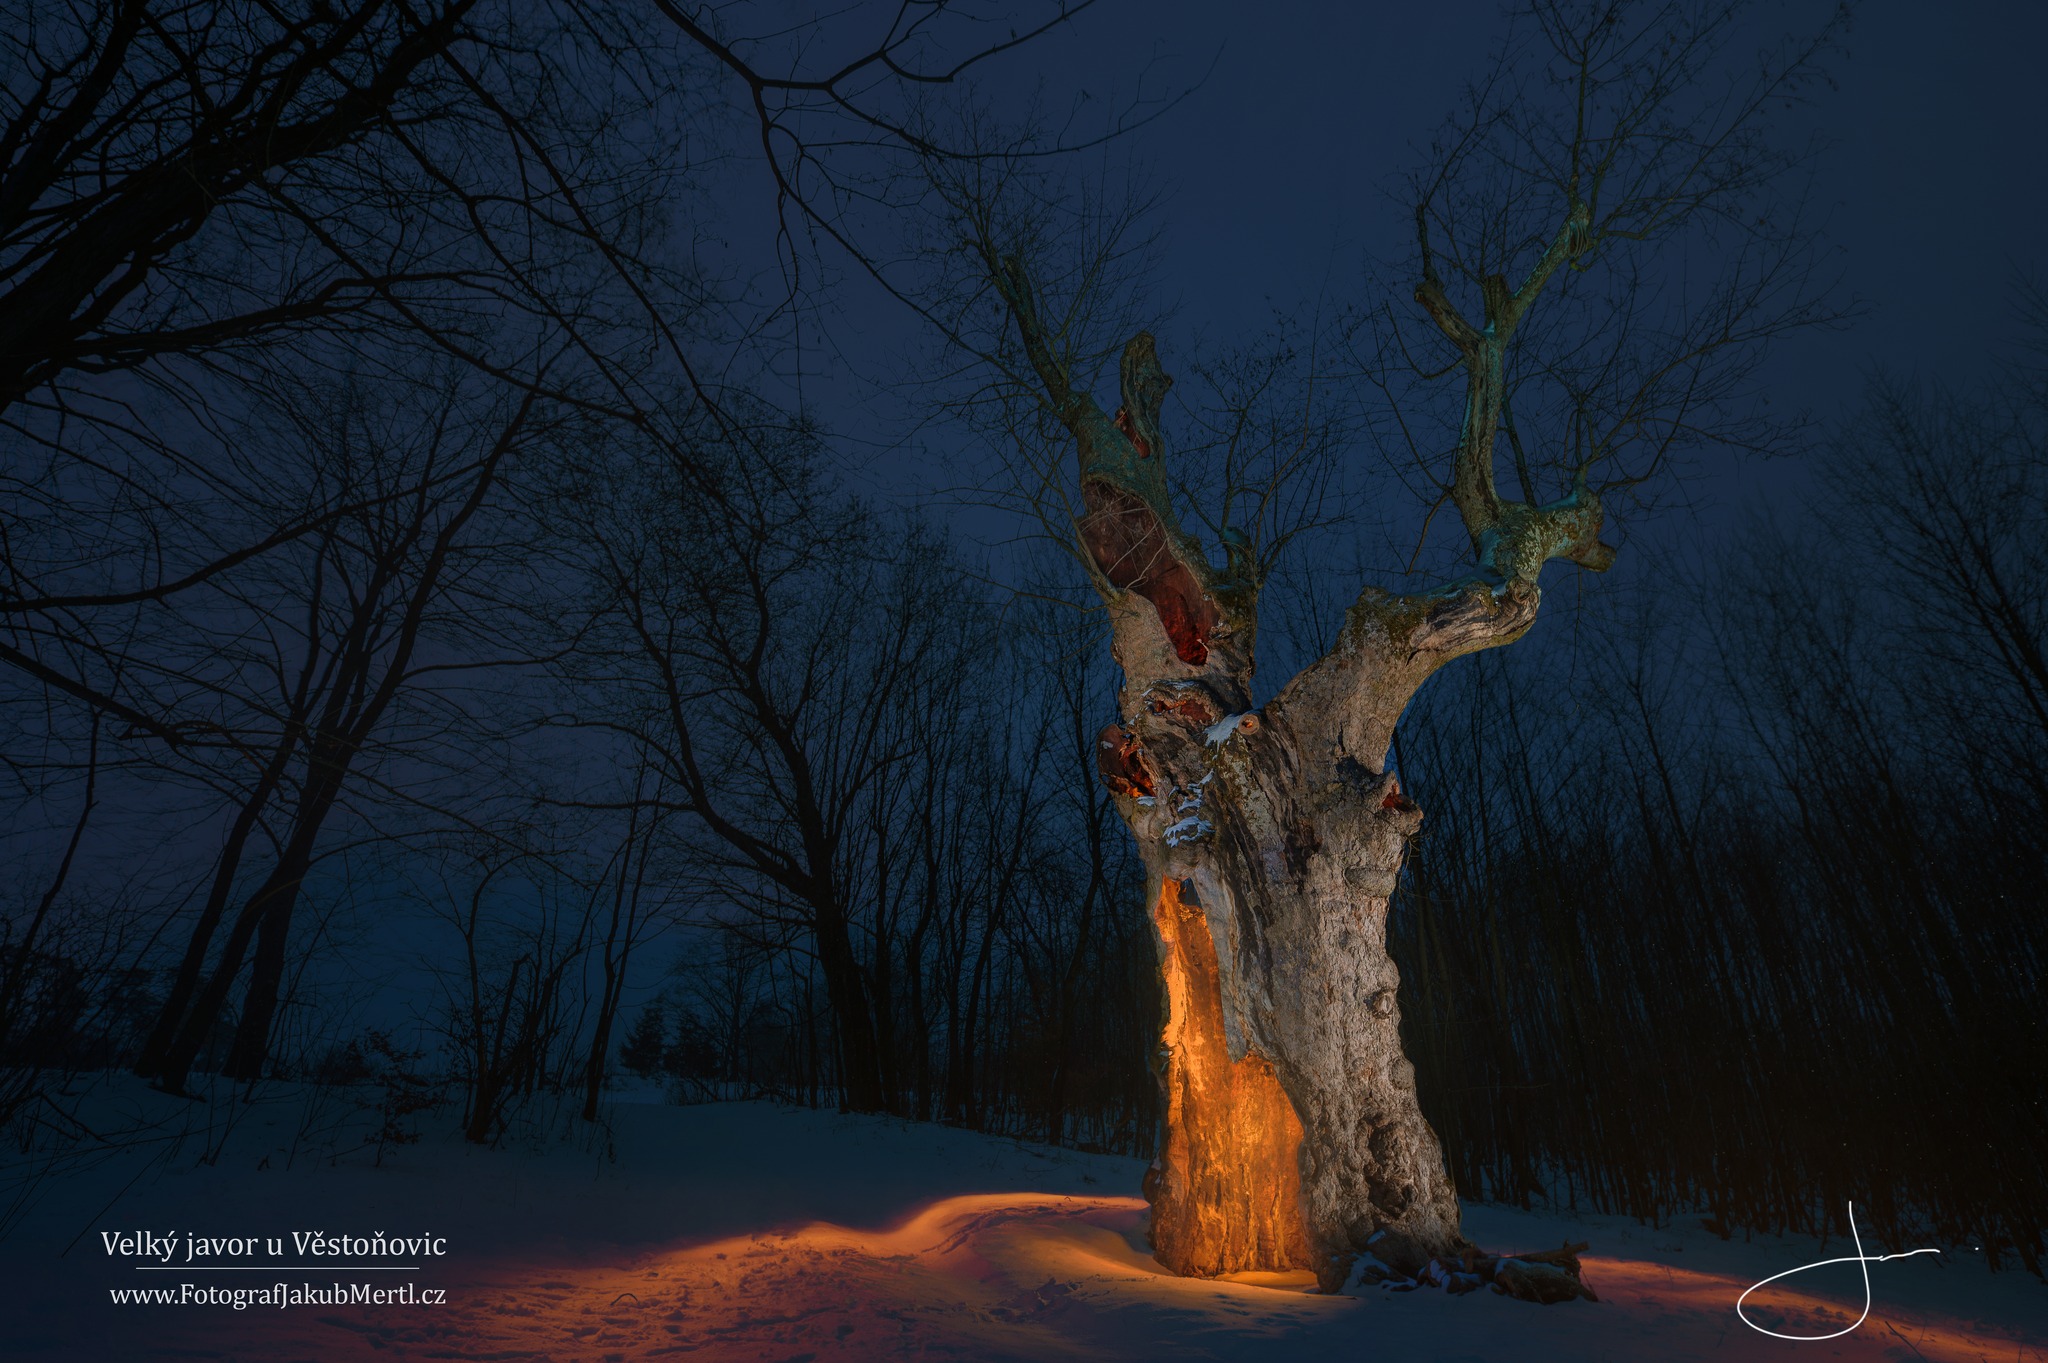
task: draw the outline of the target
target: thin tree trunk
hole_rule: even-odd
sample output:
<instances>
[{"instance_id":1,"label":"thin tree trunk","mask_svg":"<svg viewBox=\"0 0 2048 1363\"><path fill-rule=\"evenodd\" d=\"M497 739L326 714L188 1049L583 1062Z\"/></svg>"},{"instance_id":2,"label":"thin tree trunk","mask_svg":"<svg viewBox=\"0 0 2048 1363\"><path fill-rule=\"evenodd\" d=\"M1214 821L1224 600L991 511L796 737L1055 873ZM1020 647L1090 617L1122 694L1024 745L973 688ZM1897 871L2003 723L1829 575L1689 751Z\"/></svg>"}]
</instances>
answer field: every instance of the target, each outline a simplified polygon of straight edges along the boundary
<instances>
[{"instance_id":1,"label":"thin tree trunk","mask_svg":"<svg viewBox=\"0 0 2048 1363\"><path fill-rule=\"evenodd\" d=\"M424 512L374 564L370 585L354 610L315 735L308 749L308 789L297 812L289 849L268 883L251 902L262 905L256 924L262 931L227 1069L232 1078L259 1079L268 1053L293 910L324 822L337 803L353 762L405 683L419 636L455 542L495 485L495 474L520 437L538 397L529 391L503 426L457 505L435 532L403 598L380 674L373 644L387 587L396 586L427 522ZM246 935L224 957L186 1025L186 1033L164 1065L165 1087L180 1090L198 1045L190 1039L210 1029L247 945Z\"/></svg>"},{"instance_id":2,"label":"thin tree trunk","mask_svg":"<svg viewBox=\"0 0 2048 1363\"><path fill-rule=\"evenodd\" d=\"M844 920L836 905L816 907L815 928L820 966L823 973L839 1063L843 1108L856 1112L877 1112L886 1109L875 1036L867 993Z\"/></svg>"},{"instance_id":3,"label":"thin tree trunk","mask_svg":"<svg viewBox=\"0 0 2048 1363\"><path fill-rule=\"evenodd\" d=\"M90 721L86 778L80 809L58 865L19 941L1 944L8 947L6 971L0 977L0 1047L4 1047L13 1026L20 1001L21 986L32 961L34 949L47 916L61 894L97 803L98 761L101 714L95 710Z\"/></svg>"},{"instance_id":4,"label":"thin tree trunk","mask_svg":"<svg viewBox=\"0 0 2048 1363\"><path fill-rule=\"evenodd\" d=\"M242 1011L223 1072L227 1077L249 1083L261 1078L266 1061L286 962L286 947L298 895L294 892L276 897L260 922Z\"/></svg>"},{"instance_id":5,"label":"thin tree trunk","mask_svg":"<svg viewBox=\"0 0 2048 1363\"><path fill-rule=\"evenodd\" d=\"M609 1064L610 1039L624 991L632 950L642 923L640 907L655 830L639 832L640 790L636 788L634 806L629 820L609 926L601 955L603 984L585 1069L585 1100L582 1115L585 1121L595 1121Z\"/></svg>"},{"instance_id":6,"label":"thin tree trunk","mask_svg":"<svg viewBox=\"0 0 2048 1363\"><path fill-rule=\"evenodd\" d=\"M219 1015L252 941L274 902L295 897L304 871L293 850L252 894L235 919L212 973L193 999L192 1006L156 1069L156 1085L172 1093L183 1093L185 1082Z\"/></svg>"},{"instance_id":7,"label":"thin tree trunk","mask_svg":"<svg viewBox=\"0 0 2048 1363\"><path fill-rule=\"evenodd\" d=\"M206 902L190 936L177 973L134 1067L139 1077L156 1078L196 996L210 946L229 901L248 843L283 783L291 760L303 738L318 673L324 661L330 668L343 659L329 659L316 629L327 584L327 556L335 538L331 531L322 537L314 562L312 593L307 609L309 643L293 689L287 698L287 711L272 751L236 816L224 844Z\"/></svg>"},{"instance_id":8,"label":"thin tree trunk","mask_svg":"<svg viewBox=\"0 0 2048 1363\"><path fill-rule=\"evenodd\" d=\"M156 1079L162 1062L190 1008L200 983L209 949L224 914L247 843L280 782L293 745L289 737L281 739L260 778L242 805L223 845L205 904L192 930L177 972L133 1068L137 1076Z\"/></svg>"},{"instance_id":9,"label":"thin tree trunk","mask_svg":"<svg viewBox=\"0 0 2048 1363\"><path fill-rule=\"evenodd\" d=\"M290 838L276 868L243 909L206 989L198 996L177 1040L167 1053L158 1075L163 1087L180 1092L191 1065L221 1009L253 935L257 947L224 1073L237 1080L253 1081L262 1077L283 973L292 917L305 879L314 864L314 851L324 824L338 798L355 745L320 736L310 745L309 764L313 782L297 809Z\"/></svg>"}]
</instances>

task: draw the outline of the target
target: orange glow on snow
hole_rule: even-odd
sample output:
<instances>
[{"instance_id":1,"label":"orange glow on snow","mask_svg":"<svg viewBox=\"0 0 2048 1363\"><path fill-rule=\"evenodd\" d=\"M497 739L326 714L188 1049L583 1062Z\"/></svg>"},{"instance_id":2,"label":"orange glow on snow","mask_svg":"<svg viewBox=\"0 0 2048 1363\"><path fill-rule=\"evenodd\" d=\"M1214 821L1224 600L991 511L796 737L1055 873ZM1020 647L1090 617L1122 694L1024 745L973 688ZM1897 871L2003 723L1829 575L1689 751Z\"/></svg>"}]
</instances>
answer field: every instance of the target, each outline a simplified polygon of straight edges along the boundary
<instances>
[{"instance_id":1,"label":"orange glow on snow","mask_svg":"<svg viewBox=\"0 0 2048 1363\"><path fill-rule=\"evenodd\" d=\"M1794 1355L1800 1347L1819 1349L1822 1345L1775 1340L1751 1330L1734 1316L1733 1303L1754 1281L1647 1261L1580 1256L1586 1279L1602 1296L1648 1311L1725 1316L1734 1332L1760 1356L1768 1350ZM1852 1334L1824 1342L1830 1358L1870 1348L1874 1357L1924 1358L1931 1363L1983 1363L1988 1359L2021 1357L2013 1342L1988 1331L1971 1331L1955 1320L1915 1319L1884 1306L1880 1290L1870 1318ZM1773 1286L1749 1298L1750 1317L1789 1333L1820 1334L1848 1326L1855 1320L1862 1304ZM2040 1357L2038 1350L2026 1349L2023 1354Z\"/></svg>"},{"instance_id":2,"label":"orange glow on snow","mask_svg":"<svg viewBox=\"0 0 2048 1363\"><path fill-rule=\"evenodd\" d=\"M1136 1197L1015 1192L966 1194L930 1202L890 1228L862 1229L818 1223L657 1250L603 1264L499 1263L486 1280L454 1287L446 1309L392 1312L348 1308L249 1315L231 1322L239 1358L316 1357L324 1360L627 1359L678 1357L706 1360L965 1358L988 1362L1111 1358L1250 1357L1475 1356L1609 1361L1795 1358L1800 1347L1751 1334L1735 1317L1732 1303L1749 1282L1650 1262L1594 1256L1582 1260L1603 1301L1542 1308L1485 1293L1453 1298L1440 1291L1329 1296L1306 1293L1307 1274L1259 1284L1175 1276L1151 1258L1144 1240L1145 1204ZM1957 1319L1908 1317L1881 1304L1862 1328L1815 1355L1833 1363L1921 1358L1933 1363L2043 1359L2040 1347ZM1756 1307L1840 1312L1840 1306L1788 1292Z\"/></svg>"}]
</instances>

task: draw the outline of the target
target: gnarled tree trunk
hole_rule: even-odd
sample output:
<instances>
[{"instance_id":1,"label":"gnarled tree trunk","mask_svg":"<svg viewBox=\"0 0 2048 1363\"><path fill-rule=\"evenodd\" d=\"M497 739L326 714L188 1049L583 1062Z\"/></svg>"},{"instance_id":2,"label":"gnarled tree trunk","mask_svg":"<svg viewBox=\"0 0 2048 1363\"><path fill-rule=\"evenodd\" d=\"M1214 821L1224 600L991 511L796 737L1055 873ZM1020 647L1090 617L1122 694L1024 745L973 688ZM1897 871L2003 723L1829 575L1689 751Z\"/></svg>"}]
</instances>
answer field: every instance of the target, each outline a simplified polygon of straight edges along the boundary
<instances>
[{"instance_id":1,"label":"gnarled tree trunk","mask_svg":"<svg viewBox=\"0 0 2048 1363\"><path fill-rule=\"evenodd\" d=\"M1451 657L1518 638L1537 615L1536 571L1552 556L1605 567L1599 502L1584 488L1544 508L1505 502L1461 454L1458 497L1486 575L1414 596L1365 589L1349 612L1337 646L1256 711L1250 692L1258 582L1241 553L1219 570L1178 527L1168 495L1158 415L1168 384L1148 335L1135 337L1122 358L1122 405L1112 418L1073 385L1038 326L1029 282L1015 259L989 261L1055 411L1078 442L1084 506L1076 537L1111 616L1113 653L1124 674L1120 720L1099 735L1098 762L1145 859L1166 1002L1160 1057L1167 1131L1146 1183L1156 1254L1172 1270L1193 1275L1310 1268L1334 1288L1363 1249L1407 1273L1465 1250L1457 1200L1399 1040L1398 973L1386 950L1386 915L1406 845L1423 819L1385 766L1396 720L1422 680ZM1474 335L1467 445L1490 450L1499 372L1498 331Z\"/></svg>"},{"instance_id":2,"label":"gnarled tree trunk","mask_svg":"<svg viewBox=\"0 0 2048 1363\"><path fill-rule=\"evenodd\" d=\"M1528 626L1534 595L1481 589L1422 604L1370 596L1354 608L1340 648L1300 676L1260 713L1250 707L1247 649L1209 634L1202 665L1184 663L1160 620L1144 603L1114 609L1116 654L1125 671L1123 722L1101 735L1106 772L1147 864L1167 1003L1163 1050L1167 1138L1148 1182L1155 1248L1168 1267L1189 1274L1308 1268L1337 1281L1368 1242L1387 1263L1412 1269L1463 1249L1456 1197L1400 1044L1396 968L1386 952L1386 913L1403 853L1423 817L1382 767L1401 704L1448 650ZM1248 621L1236 621L1235 639L1249 640Z\"/></svg>"},{"instance_id":3,"label":"gnarled tree trunk","mask_svg":"<svg viewBox=\"0 0 2048 1363\"><path fill-rule=\"evenodd\" d=\"M1674 451L1717 438L1754 448L1747 368L1773 336L1840 317L1810 285L1801 233L1760 195L1799 159L1769 146L1758 120L1819 76L1833 26L1761 58L1744 95L1726 95L1713 53L1731 33L1732 13L1580 13L1540 0L1525 48L1515 41L1417 189L1415 301L1444 344L1411 349L1398 326L1384 333L1387 371L1460 381L1464 410L1441 489L1471 542L1472 576L1407 596L1364 588L1332 648L1254 712L1250 684L1263 560L1245 530L1220 525L1226 561L1219 567L1178 527L1158 418L1169 383L1145 334L1124 347L1118 411L1108 416L1074 380L1102 274L1128 245L1104 244L1065 279L1073 294L1049 323L1014 247L1042 230L1038 200L1016 215L980 162L947 191L1023 346L1016 372L1078 445L1081 500L1074 545L1108 611L1123 682L1120 723L1102 734L1100 764L1146 861L1168 1003L1161 1053L1169 1129L1149 1182L1159 1258L1188 1274L1314 1266L1327 1286L1361 1248L1408 1272L1464 1246L1456 1199L1400 1046L1396 971L1384 948L1388 899L1422 812L1405 799L1386 762L1396 722L1419 684L1451 658L1518 639L1536 619L1539 573L1555 558L1598 572L1612 564L1592 469L1624 489L1654 477ZM1506 357L1547 286L1613 260L1607 285L1576 289L1557 330L1529 341L1520 434L1509 417ZM1587 1295L1569 1250L1523 1261L1496 1287L1540 1301ZM1684 275L1664 291L1646 283L1665 263L1694 261L1692 235L1705 222L1739 242L1712 285ZM1495 444L1507 435L1523 499L1504 497L1495 478ZM1018 491L1052 515L1035 463ZM1541 504L1535 490L1553 477L1566 494Z\"/></svg>"}]
</instances>

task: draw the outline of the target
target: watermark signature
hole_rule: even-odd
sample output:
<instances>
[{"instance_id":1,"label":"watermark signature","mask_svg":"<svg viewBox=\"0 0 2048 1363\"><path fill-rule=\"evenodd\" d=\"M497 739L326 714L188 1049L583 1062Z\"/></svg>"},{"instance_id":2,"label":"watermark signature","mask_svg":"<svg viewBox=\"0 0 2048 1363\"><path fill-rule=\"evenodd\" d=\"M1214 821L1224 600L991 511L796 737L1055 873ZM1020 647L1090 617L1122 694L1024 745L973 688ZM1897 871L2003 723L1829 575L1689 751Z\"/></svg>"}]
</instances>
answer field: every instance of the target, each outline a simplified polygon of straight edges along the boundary
<instances>
[{"instance_id":1,"label":"watermark signature","mask_svg":"<svg viewBox=\"0 0 2048 1363\"><path fill-rule=\"evenodd\" d=\"M1857 1255L1827 1259L1781 1272L1752 1285L1736 1299L1736 1313L1743 1323L1760 1333L1779 1339L1810 1342L1835 1339L1853 1332L1864 1323L1871 1311L1872 1297L1868 1267L1870 1263L1925 1254L1939 1254L1939 1249L1925 1248L1884 1255L1865 1255L1855 1223L1853 1201L1848 1206L1849 1223ZM1862 1313L1849 1326L1824 1334L1798 1335L1771 1330L1750 1319L1743 1310L1743 1305L1750 1295L1773 1282L1820 1267L1851 1262L1858 1264L1862 1274L1864 1297Z\"/></svg>"}]
</instances>

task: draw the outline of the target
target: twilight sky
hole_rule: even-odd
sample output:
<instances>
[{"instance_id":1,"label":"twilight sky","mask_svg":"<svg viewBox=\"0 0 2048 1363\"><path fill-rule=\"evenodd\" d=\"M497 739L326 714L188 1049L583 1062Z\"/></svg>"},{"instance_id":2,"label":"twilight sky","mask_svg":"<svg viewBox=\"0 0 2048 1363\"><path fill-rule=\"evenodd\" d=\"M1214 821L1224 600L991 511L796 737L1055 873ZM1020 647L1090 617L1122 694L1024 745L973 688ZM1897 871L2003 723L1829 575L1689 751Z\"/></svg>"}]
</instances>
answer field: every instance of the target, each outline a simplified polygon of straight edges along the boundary
<instances>
[{"instance_id":1,"label":"twilight sky","mask_svg":"<svg viewBox=\"0 0 2048 1363\"><path fill-rule=\"evenodd\" d=\"M1468 82L1482 73L1501 26L1496 0L1438 0L1428 5L1190 0L1170 7L1104 0L1059 32L1026 47L995 88L1085 89L1127 96L1141 78L1151 93L1200 83L1189 99L1127 140L1123 149L1167 194L1157 278L1164 355L1269 324L1273 311L1358 300L1366 258L1399 256L1413 229L1398 182ZM1855 6L1845 54L1833 64L1839 88L1778 116L1784 128L1828 142L1817 163L1810 202L1837 254L1845 289L1864 309L1848 330L1800 334L1780 344L1766 370L1774 403L1831 421L1856 405L1873 364L1968 385L2016 329L2013 271L2040 272L2040 224L2048 221L2048 102L2037 68L2048 41L2048 5L2027 0L1865 0ZM1804 482L1803 470L1783 464L1739 470L1728 464L1691 488L1710 535L1753 483L1783 493ZM1760 32L1810 32L1833 8L1820 0L1783 0L1758 6ZM869 471L874 490L919 493L932 475L904 465L899 454ZM860 303L856 330L897 331Z\"/></svg>"},{"instance_id":2,"label":"twilight sky","mask_svg":"<svg viewBox=\"0 0 2048 1363\"><path fill-rule=\"evenodd\" d=\"M1857 5L1836 90L1786 117L1832 141L1819 163L1813 199L1842 255L1846 284L1869 308L1850 333L1809 335L1787 344L1775 367L1786 389L1825 415L1858 396L1866 363L1918 368L1962 381L2012 328L2011 270L2039 270L2043 225L2048 222L2048 97L2038 66L2048 42L2048 5L2021 0L1962 0L1940 4L1874 0ZM1362 252L1405 245L1408 206L1388 193L1468 79L1481 73L1500 8L1490 0L1445 0L1429 5L1279 3L1260 7L1256 20L1227 0L1175 5L1173 29L1160 45L1188 66L1219 52L1215 72L1188 103L1139 136L1175 200L1162 276L1179 287L1183 321L1214 329L1262 322L1266 305L1355 289ZM1827 13L1826 4L1765 5L1796 29ZM1141 30L1144 6L1124 6L1099 28Z\"/></svg>"}]
</instances>

